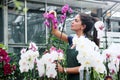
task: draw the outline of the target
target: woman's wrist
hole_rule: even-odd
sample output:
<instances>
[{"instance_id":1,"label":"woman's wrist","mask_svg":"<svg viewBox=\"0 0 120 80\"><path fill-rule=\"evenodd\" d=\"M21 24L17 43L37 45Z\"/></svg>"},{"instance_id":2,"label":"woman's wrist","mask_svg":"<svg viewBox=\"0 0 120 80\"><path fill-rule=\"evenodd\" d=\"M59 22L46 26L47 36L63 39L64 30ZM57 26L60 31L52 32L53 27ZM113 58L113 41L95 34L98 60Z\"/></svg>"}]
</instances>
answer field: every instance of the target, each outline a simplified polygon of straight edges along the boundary
<instances>
[{"instance_id":1,"label":"woman's wrist","mask_svg":"<svg viewBox=\"0 0 120 80\"><path fill-rule=\"evenodd\" d=\"M52 34L55 34L57 30L58 29L55 29L52 25Z\"/></svg>"},{"instance_id":2,"label":"woman's wrist","mask_svg":"<svg viewBox=\"0 0 120 80\"><path fill-rule=\"evenodd\" d=\"M67 73L67 68L63 68L64 73Z\"/></svg>"}]
</instances>

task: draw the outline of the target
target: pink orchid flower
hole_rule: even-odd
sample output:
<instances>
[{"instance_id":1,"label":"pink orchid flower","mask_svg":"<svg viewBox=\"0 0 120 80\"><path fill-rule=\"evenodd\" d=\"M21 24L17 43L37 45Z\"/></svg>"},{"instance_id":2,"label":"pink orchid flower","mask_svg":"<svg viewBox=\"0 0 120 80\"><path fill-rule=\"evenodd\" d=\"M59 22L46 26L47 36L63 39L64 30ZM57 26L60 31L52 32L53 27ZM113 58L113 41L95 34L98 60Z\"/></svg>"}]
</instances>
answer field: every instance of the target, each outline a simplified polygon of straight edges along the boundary
<instances>
[{"instance_id":1,"label":"pink orchid flower","mask_svg":"<svg viewBox=\"0 0 120 80\"><path fill-rule=\"evenodd\" d=\"M108 59L112 56L111 55L107 53L106 56L107 60Z\"/></svg>"},{"instance_id":2,"label":"pink orchid flower","mask_svg":"<svg viewBox=\"0 0 120 80\"><path fill-rule=\"evenodd\" d=\"M22 54L26 52L26 49L24 48L19 52Z\"/></svg>"},{"instance_id":3,"label":"pink orchid flower","mask_svg":"<svg viewBox=\"0 0 120 80\"><path fill-rule=\"evenodd\" d=\"M56 49L53 45L50 49L50 52L55 51L56 51Z\"/></svg>"}]
</instances>

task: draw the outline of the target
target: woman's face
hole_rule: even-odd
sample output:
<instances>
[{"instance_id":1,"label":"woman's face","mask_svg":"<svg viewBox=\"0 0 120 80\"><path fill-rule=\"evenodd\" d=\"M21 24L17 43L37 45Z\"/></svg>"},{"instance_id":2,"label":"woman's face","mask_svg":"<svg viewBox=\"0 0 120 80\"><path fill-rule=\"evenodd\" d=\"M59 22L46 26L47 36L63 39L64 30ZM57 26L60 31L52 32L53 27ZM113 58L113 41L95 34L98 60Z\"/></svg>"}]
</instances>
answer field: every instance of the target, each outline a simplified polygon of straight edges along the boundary
<instances>
[{"instance_id":1,"label":"woman's face","mask_svg":"<svg viewBox=\"0 0 120 80\"><path fill-rule=\"evenodd\" d=\"M76 15L74 20L72 22L71 26L71 30L76 31L85 29L84 28L84 26L83 26L79 15Z\"/></svg>"}]
</instances>

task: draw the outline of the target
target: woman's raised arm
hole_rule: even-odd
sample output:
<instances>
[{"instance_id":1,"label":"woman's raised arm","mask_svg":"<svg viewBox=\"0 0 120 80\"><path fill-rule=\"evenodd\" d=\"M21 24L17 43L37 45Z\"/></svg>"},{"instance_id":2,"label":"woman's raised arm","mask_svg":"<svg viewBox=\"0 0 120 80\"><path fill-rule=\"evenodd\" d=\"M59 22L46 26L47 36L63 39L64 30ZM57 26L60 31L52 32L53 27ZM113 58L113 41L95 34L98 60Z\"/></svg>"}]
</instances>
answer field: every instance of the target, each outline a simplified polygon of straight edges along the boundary
<instances>
[{"instance_id":1,"label":"woman's raised arm","mask_svg":"<svg viewBox=\"0 0 120 80\"><path fill-rule=\"evenodd\" d=\"M62 40L66 42L68 42L68 36L64 33L60 31L57 29L52 29L52 34L56 36L56 37L60 39L61 37L61 41ZM62 33L62 34L61 35L61 33Z\"/></svg>"},{"instance_id":2,"label":"woman's raised arm","mask_svg":"<svg viewBox=\"0 0 120 80\"><path fill-rule=\"evenodd\" d=\"M58 38L66 42L68 42L68 36L64 33L58 30L59 29L54 29L54 26L52 26L52 34L56 36ZM50 13L54 14L55 18L57 16L56 12L53 10L52 10L48 13L52 14ZM61 33L62 33L62 34L61 35Z\"/></svg>"}]
</instances>

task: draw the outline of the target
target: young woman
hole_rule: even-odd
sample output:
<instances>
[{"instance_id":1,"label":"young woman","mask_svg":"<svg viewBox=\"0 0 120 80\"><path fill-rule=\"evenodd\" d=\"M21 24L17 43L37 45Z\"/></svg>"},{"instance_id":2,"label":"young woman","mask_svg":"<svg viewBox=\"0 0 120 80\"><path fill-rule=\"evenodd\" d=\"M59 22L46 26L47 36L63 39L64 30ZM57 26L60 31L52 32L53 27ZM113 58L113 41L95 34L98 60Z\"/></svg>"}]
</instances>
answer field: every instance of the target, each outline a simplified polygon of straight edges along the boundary
<instances>
[{"instance_id":1,"label":"young woman","mask_svg":"<svg viewBox=\"0 0 120 80\"><path fill-rule=\"evenodd\" d=\"M79 14L77 14L72 22L71 26L71 30L75 31L77 37L80 38L81 36L84 37L88 38L90 37L89 34L89 30L90 32L93 27L96 20L96 19L86 14L82 13ZM57 69L59 72L66 73L68 74L67 79L68 80L80 80L79 77L80 76L79 73L80 64L78 62L76 58L77 54L78 54L74 47L76 46L74 45L73 49L71 49L67 50L67 54L66 52L67 58L67 66L65 67L63 67L59 64L58 63ZM70 47L73 45L73 39L72 41L73 37L71 36L69 36L63 33L62 34L61 40L62 40L69 43ZM53 33L56 37L60 38L61 34L61 32L57 29L53 29L52 31L52 35ZM99 44L99 40L96 38L97 34L96 35L96 31L94 28L93 36L94 37L89 39L92 39L97 45ZM49 12L54 14L56 13L54 12Z\"/></svg>"}]
</instances>

